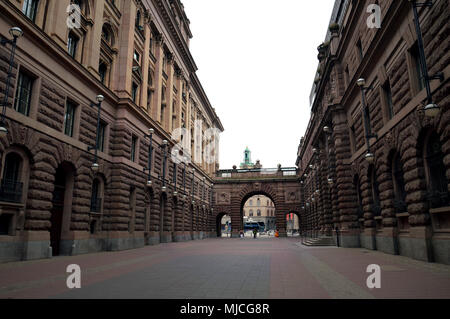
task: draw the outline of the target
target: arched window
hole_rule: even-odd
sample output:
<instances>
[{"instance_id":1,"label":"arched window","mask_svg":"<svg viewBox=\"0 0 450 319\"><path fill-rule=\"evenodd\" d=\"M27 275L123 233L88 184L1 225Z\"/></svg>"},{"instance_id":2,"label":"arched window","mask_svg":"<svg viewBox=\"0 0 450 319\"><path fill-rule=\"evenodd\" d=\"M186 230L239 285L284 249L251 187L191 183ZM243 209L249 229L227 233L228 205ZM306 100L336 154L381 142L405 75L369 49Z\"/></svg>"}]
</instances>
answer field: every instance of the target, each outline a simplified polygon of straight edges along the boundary
<instances>
[{"instance_id":1,"label":"arched window","mask_svg":"<svg viewBox=\"0 0 450 319\"><path fill-rule=\"evenodd\" d=\"M1 181L0 196L0 201L11 202L20 202L22 198L23 184L21 181L23 165L23 161L21 156L15 152L11 152L6 155L5 160L3 173L3 177Z\"/></svg>"},{"instance_id":2,"label":"arched window","mask_svg":"<svg viewBox=\"0 0 450 319\"><path fill-rule=\"evenodd\" d=\"M396 152L392 158L391 170L392 168L392 178L394 189L394 207L397 214L407 212L406 199L406 195L404 179L403 166L400 157L399 153Z\"/></svg>"},{"instance_id":3,"label":"arched window","mask_svg":"<svg viewBox=\"0 0 450 319\"><path fill-rule=\"evenodd\" d=\"M261 217L261 211L259 210L257 210L257 216L260 217Z\"/></svg>"},{"instance_id":4,"label":"arched window","mask_svg":"<svg viewBox=\"0 0 450 319\"><path fill-rule=\"evenodd\" d=\"M249 215L251 217L253 217L253 210L250 210Z\"/></svg>"},{"instance_id":5,"label":"arched window","mask_svg":"<svg viewBox=\"0 0 450 319\"><path fill-rule=\"evenodd\" d=\"M112 30L111 26L107 23L105 23L102 28L102 35L101 33L102 38L108 45L112 47L114 44L114 39Z\"/></svg>"},{"instance_id":6,"label":"arched window","mask_svg":"<svg viewBox=\"0 0 450 319\"><path fill-rule=\"evenodd\" d=\"M380 216L381 214L381 208L380 203L379 190L377 181L376 176L376 172L375 168L372 164L369 168L369 176L368 176L370 188L371 188L372 204L372 211L375 217L376 216Z\"/></svg>"},{"instance_id":7,"label":"arched window","mask_svg":"<svg viewBox=\"0 0 450 319\"><path fill-rule=\"evenodd\" d=\"M427 170L428 197L427 197L431 208L436 208L446 206L449 204L448 182L446 175L446 169L443 161L444 155L442 152L442 146L438 135L434 131L428 138L425 144L425 161Z\"/></svg>"}]
</instances>

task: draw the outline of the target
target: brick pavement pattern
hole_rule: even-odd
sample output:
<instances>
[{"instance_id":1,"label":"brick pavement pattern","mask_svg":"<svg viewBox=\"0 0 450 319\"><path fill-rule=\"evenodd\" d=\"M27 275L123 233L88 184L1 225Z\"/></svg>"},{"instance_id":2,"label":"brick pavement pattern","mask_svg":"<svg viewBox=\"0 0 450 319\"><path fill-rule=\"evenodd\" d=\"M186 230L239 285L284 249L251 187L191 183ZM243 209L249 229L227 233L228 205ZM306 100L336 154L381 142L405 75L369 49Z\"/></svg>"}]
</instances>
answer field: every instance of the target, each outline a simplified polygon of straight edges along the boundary
<instances>
[{"instance_id":1,"label":"brick pavement pattern","mask_svg":"<svg viewBox=\"0 0 450 319\"><path fill-rule=\"evenodd\" d=\"M362 249L347 249L332 247L306 247L301 245L298 238L260 239L212 239L191 242L162 244L129 251L109 252L32 261L0 264L0 298L36 298L91 299L108 298L197 299L258 299L349 298L353 299L394 298L450 298L450 266L446 265L421 262L400 256L395 256ZM78 264L81 268L81 289L67 289L66 282L68 275L65 268L70 264ZM369 275L366 271L368 264L377 264L381 266L381 289L368 289L365 281Z\"/></svg>"}]
</instances>

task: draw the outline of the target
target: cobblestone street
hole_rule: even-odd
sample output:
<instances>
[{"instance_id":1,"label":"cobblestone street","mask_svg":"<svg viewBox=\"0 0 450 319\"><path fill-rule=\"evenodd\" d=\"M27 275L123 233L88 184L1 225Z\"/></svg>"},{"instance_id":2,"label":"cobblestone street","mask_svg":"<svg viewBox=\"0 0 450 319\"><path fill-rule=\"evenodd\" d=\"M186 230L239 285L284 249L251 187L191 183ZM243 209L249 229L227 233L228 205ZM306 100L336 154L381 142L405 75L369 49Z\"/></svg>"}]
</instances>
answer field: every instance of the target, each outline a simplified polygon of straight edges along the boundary
<instances>
[{"instance_id":1,"label":"cobblestone street","mask_svg":"<svg viewBox=\"0 0 450 319\"><path fill-rule=\"evenodd\" d=\"M395 256L362 249L345 249L333 247L310 248L301 245L298 238L277 239L271 238L247 239L216 239L149 246L141 249L57 258L34 261L8 263L0 265L0 298L111 298L200 299L207 298L256 299L345 298L450 298L450 266L422 262L399 256ZM81 289L69 290L66 285L66 267L70 264L78 264L81 268ZM369 289L366 285L367 274L366 269L369 264L381 265L381 289Z\"/></svg>"}]
</instances>

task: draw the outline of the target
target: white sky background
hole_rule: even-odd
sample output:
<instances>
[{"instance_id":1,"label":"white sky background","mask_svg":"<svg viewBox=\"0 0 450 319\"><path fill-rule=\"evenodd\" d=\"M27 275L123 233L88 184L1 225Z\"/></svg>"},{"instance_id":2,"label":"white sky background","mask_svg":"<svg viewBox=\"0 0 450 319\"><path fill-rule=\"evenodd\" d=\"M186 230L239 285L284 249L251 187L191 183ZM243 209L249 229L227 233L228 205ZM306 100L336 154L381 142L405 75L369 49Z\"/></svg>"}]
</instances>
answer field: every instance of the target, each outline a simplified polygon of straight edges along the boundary
<instances>
[{"instance_id":1,"label":"white sky background","mask_svg":"<svg viewBox=\"0 0 450 319\"><path fill-rule=\"evenodd\" d=\"M182 0L188 17L193 35L190 45L191 52L199 69L197 73L202 84L225 129L220 141L220 169L230 169L234 165L240 166L246 145L251 149L253 162L259 159L264 167L273 168L280 164L284 167L295 167L296 155L300 139L305 133L310 116L309 97L318 63L317 56L317 47L324 41L335 0L318 0L314 1L294 0Z\"/></svg>"}]
</instances>

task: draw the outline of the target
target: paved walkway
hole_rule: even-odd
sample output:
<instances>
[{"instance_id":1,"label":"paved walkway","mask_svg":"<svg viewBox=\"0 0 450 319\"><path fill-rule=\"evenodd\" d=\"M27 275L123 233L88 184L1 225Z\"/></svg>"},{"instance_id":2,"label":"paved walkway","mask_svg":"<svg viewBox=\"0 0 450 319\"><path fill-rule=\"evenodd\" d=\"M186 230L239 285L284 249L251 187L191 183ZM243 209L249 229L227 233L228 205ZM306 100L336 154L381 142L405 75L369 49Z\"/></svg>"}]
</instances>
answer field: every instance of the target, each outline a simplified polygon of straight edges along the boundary
<instances>
[{"instance_id":1,"label":"paved walkway","mask_svg":"<svg viewBox=\"0 0 450 319\"><path fill-rule=\"evenodd\" d=\"M183 299L224 298L251 299L280 298L287 299L312 298L450 298L450 266L420 262L404 257L390 255L363 249L346 249L331 247L312 248L301 246L298 238L278 239L217 239L157 245L134 250L55 258L45 260L0 264L0 298L128 298ZM79 264L82 270L81 289L69 290L66 285L66 267L70 264ZM368 264L377 264L381 266L381 289L368 289L365 283L369 275L366 271Z\"/></svg>"}]
</instances>

